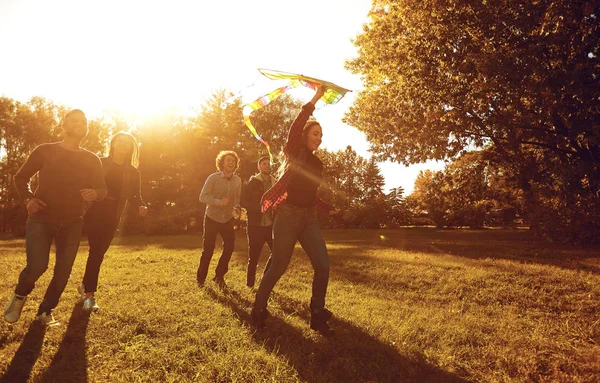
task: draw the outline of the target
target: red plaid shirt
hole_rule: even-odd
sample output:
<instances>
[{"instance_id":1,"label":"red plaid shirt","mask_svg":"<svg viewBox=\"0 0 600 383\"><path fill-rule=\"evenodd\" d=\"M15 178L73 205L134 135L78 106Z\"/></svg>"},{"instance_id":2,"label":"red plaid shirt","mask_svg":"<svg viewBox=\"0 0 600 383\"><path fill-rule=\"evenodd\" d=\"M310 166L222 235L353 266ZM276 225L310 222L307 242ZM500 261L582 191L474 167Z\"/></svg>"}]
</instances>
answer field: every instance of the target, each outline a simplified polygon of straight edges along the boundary
<instances>
[{"instance_id":1,"label":"red plaid shirt","mask_svg":"<svg viewBox=\"0 0 600 383\"><path fill-rule=\"evenodd\" d=\"M288 138L283 150L285 157L288 162L298 159L305 144L302 141L302 135L304 126L314 111L315 107L312 103L308 103L303 106L301 111L291 126L288 134ZM291 169L287 169L280 179L263 195L261 202L261 208L263 213L267 211L271 207L275 210L287 197L287 192L291 179ZM316 201L316 207L323 210L328 211L332 210L330 205L317 196Z\"/></svg>"}]
</instances>

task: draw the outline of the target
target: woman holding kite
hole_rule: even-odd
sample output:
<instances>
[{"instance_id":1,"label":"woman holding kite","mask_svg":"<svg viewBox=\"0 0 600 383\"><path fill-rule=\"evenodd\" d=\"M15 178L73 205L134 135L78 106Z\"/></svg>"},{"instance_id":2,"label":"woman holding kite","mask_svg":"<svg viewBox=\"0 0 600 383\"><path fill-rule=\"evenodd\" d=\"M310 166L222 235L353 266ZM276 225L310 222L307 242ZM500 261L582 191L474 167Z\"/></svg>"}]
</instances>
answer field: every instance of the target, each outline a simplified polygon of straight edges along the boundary
<instances>
[{"instance_id":1,"label":"woman holding kite","mask_svg":"<svg viewBox=\"0 0 600 383\"><path fill-rule=\"evenodd\" d=\"M313 153L320 146L322 139L322 128L316 120L308 120L315 108L315 104L328 91L325 85L318 85L314 97L303 108L291 126L283 151L285 159L280 168L280 177L276 184L264 194L261 203L263 213L272 207L274 211L272 264L263 277L257 292L251 316L256 326L262 327L269 314L266 307L269 296L275 285L288 267L297 240L311 260L314 271L312 290L310 328L325 333L330 332L327 322L333 314L325 308L325 299L329 276L329 259L326 247L317 218L316 207L333 214L337 212L317 196L317 190L322 180L323 163Z\"/></svg>"}]
</instances>

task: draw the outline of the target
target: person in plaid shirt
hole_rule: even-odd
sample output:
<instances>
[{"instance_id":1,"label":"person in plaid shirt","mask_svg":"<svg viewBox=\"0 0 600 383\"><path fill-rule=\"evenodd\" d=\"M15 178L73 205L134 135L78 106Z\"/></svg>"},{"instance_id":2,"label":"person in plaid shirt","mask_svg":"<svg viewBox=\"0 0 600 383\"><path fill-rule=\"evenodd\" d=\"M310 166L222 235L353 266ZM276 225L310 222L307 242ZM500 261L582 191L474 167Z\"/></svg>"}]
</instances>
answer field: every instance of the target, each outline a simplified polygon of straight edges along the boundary
<instances>
[{"instance_id":1,"label":"person in plaid shirt","mask_svg":"<svg viewBox=\"0 0 600 383\"><path fill-rule=\"evenodd\" d=\"M338 212L317 196L317 190L322 181L323 164L313 152L320 146L322 139L322 128L317 121L309 119L315 108L315 104L324 94L327 89L324 85L319 85L313 98L304 106L290 128L287 141L284 147L285 160L280 169L281 178L263 195L261 203L263 213L270 208L274 208L272 264L262 278L251 313L255 326L262 327L269 314L266 307L269 296L274 287L289 265L296 242L299 241L311 260L314 270L314 274L310 307L311 311L310 328L327 334L330 330L327 322L333 314L324 307L329 275L329 259L326 247L317 218L316 207L334 214Z\"/></svg>"}]
</instances>

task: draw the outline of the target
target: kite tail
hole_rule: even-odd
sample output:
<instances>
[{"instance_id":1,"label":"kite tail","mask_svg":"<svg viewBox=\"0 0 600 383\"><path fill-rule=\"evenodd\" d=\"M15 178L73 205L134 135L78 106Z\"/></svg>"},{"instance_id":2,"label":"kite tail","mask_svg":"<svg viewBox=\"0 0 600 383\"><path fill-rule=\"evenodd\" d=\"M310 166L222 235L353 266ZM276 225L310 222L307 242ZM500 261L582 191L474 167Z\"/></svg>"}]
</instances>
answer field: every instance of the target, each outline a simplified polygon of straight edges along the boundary
<instances>
[{"instance_id":1,"label":"kite tail","mask_svg":"<svg viewBox=\"0 0 600 383\"><path fill-rule=\"evenodd\" d=\"M274 160L273 155L270 149L270 146L267 141L263 140L257 132L250 120L250 114L255 111L260 109L267 105L274 100L279 97L287 91L300 85L300 81L296 80L293 80L287 85L276 89L243 107L243 117L245 123L255 138L266 146L269 156L271 164L274 164Z\"/></svg>"}]
</instances>

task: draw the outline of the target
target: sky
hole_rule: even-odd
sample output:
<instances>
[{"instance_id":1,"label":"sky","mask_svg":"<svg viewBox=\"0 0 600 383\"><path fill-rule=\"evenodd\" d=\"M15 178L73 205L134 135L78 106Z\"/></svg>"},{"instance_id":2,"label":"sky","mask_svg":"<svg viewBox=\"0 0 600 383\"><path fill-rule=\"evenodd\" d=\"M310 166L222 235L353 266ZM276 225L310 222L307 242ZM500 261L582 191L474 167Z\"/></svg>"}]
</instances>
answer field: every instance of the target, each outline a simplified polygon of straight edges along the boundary
<instances>
[{"instance_id":1,"label":"sky","mask_svg":"<svg viewBox=\"0 0 600 383\"><path fill-rule=\"evenodd\" d=\"M371 6L371 0L305 0L301 1L271 0L256 1L238 0L203 1L193 0L147 1L117 0L92 1L86 0L0 0L0 46L3 57L0 61L0 95L24 102L35 96L42 96L56 103L82 109L91 117L97 117L111 109L140 119L174 108L183 111L198 107L215 90L224 88L242 96L248 101L261 96L271 87L269 80L260 78L257 68L266 68L302 74L323 79L353 90L337 104L322 106L314 114L324 128L323 147L330 151L341 150L350 144L361 156L370 157L368 142L364 134L341 121L362 85L359 77L344 70L344 61L356 56L356 50L351 41L361 30ZM431 162L409 167L384 161L379 165L386 180L385 190L401 185L409 195L419 170L428 168L439 170L444 164ZM297 89L290 94L304 101L310 100L311 92Z\"/></svg>"}]
</instances>

